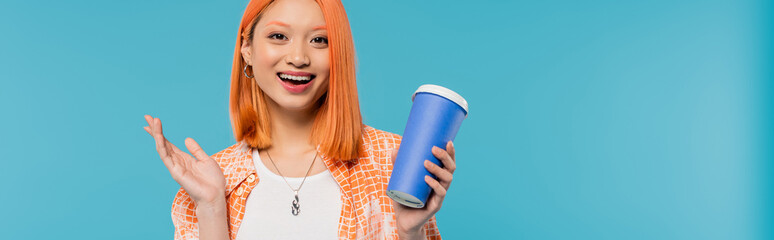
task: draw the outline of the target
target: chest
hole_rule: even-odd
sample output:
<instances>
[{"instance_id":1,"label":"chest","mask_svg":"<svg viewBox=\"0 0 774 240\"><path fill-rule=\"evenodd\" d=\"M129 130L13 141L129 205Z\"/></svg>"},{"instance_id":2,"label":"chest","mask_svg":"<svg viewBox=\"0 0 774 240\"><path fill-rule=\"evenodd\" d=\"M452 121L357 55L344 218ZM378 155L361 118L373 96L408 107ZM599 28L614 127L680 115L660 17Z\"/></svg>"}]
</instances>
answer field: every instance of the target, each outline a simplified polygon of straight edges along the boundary
<instances>
[{"instance_id":1,"label":"chest","mask_svg":"<svg viewBox=\"0 0 774 240\"><path fill-rule=\"evenodd\" d=\"M328 171L328 168L324 162L320 157L313 154L308 156L294 157L293 159L289 159L283 156L272 156L277 159L272 158L266 151L259 151L255 150L253 153L255 166L263 165L268 171L276 175L292 178L301 178L308 175L309 176L316 175L323 172Z\"/></svg>"},{"instance_id":2,"label":"chest","mask_svg":"<svg viewBox=\"0 0 774 240\"><path fill-rule=\"evenodd\" d=\"M236 239L257 239L261 238L276 239L339 239L339 221L341 216L343 204L343 196L339 187L328 170L305 178L284 178L269 171L265 165L257 162L256 166L257 174L261 180L257 183L247 197L244 208L244 214ZM298 190L298 200L295 193L290 186Z\"/></svg>"},{"instance_id":3,"label":"chest","mask_svg":"<svg viewBox=\"0 0 774 240\"><path fill-rule=\"evenodd\" d=\"M339 239L355 239L362 238L367 239L380 238L374 236L393 236L395 223L391 202L384 193L389 179L386 172L380 170L379 165L371 164L369 159L362 159L356 164L334 162L324 156L323 161L339 188L340 204L330 203L336 207L332 211L338 211L337 232ZM258 187L259 183L272 176L271 171L259 177L257 168L266 165L262 163L249 164L261 155L256 154L243 163L229 184L231 190L227 196L229 222L231 237L235 239L245 217L248 196ZM291 205L293 200L291 187L296 188L300 185L289 181L285 184L283 192L291 197L279 197L278 210L280 214L290 215ZM305 198L301 193L299 202L302 213L306 210ZM307 187L305 182L300 191ZM313 177L318 175L309 173ZM274 176L281 177L275 173Z\"/></svg>"}]
</instances>

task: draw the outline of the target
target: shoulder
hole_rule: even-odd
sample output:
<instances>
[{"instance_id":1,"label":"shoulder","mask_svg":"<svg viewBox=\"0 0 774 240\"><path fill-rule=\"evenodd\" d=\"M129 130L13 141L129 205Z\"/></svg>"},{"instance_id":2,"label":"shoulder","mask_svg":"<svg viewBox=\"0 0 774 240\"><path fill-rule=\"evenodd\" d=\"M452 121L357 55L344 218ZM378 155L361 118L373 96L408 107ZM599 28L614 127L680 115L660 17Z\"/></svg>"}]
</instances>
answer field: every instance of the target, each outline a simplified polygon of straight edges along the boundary
<instances>
[{"instance_id":1,"label":"shoulder","mask_svg":"<svg viewBox=\"0 0 774 240\"><path fill-rule=\"evenodd\" d=\"M394 148L398 147L400 143L402 138L400 135L382 130L377 129L367 125L364 126L363 133L363 143L367 150L376 151L390 151Z\"/></svg>"},{"instance_id":2,"label":"shoulder","mask_svg":"<svg viewBox=\"0 0 774 240\"><path fill-rule=\"evenodd\" d=\"M250 148L244 141L240 141L236 143L211 155L211 156L220 166L224 171L230 166L241 161L246 157L250 155Z\"/></svg>"},{"instance_id":3,"label":"shoulder","mask_svg":"<svg viewBox=\"0 0 774 240\"><path fill-rule=\"evenodd\" d=\"M250 173L254 172L254 168L252 154L252 150L247 143L243 141L240 141L210 156L218 163L226 179L226 192L229 193L243 181Z\"/></svg>"},{"instance_id":4,"label":"shoulder","mask_svg":"<svg viewBox=\"0 0 774 240\"><path fill-rule=\"evenodd\" d=\"M242 140L231 145L226 148L219 151L211 155L212 158L227 160L236 156L238 156L244 153L248 148L248 147Z\"/></svg>"},{"instance_id":5,"label":"shoulder","mask_svg":"<svg viewBox=\"0 0 774 240\"><path fill-rule=\"evenodd\" d=\"M388 174L392 164L391 162L392 150L399 147L402 137L397 134L382 130L376 129L370 126L365 126L363 133L363 152L358 162L360 165L369 166L379 169L385 174Z\"/></svg>"}]
</instances>

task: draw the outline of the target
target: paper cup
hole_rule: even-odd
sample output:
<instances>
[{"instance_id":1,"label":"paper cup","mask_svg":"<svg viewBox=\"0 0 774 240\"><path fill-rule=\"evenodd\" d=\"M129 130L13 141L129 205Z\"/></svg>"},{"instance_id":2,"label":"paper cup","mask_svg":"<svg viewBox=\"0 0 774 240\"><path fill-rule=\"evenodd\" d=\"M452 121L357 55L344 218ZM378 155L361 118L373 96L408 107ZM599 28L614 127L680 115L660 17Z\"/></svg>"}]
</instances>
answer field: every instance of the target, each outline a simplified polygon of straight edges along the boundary
<instances>
[{"instance_id":1,"label":"paper cup","mask_svg":"<svg viewBox=\"0 0 774 240\"><path fill-rule=\"evenodd\" d=\"M437 85L426 84L419 87L412 97L413 103L399 149L395 161L386 193L392 199L406 206L416 208L423 208L432 189L424 180L424 176L428 175L436 179L438 179L424 167L424 160L429 160L438 165L443 167L442 163L432 153L432 147L437 146L442 149L446 150L446 143L453 140L468 112L468 105L465 99L453 91Z\"/></svg>"}]
</instances>

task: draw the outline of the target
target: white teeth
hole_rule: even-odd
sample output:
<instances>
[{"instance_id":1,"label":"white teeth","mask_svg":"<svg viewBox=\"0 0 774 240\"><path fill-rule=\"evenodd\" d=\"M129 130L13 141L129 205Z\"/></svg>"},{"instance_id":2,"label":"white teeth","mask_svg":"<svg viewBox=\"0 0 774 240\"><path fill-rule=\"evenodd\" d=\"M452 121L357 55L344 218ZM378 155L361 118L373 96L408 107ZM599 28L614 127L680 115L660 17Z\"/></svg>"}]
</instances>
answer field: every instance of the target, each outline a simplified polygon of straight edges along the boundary
<instances>
[{"instance_id":1,"label":"white teeth","mask_svg":"<svg viewBox=\"0 0 774 240\"><path fill-rule=\"evenodd\" d=\"M297 76L285 74L279 74L280 78L286 79L288 80L303 81L307 81L311 80L311 76Z\"/></svg>"}]
</instances>

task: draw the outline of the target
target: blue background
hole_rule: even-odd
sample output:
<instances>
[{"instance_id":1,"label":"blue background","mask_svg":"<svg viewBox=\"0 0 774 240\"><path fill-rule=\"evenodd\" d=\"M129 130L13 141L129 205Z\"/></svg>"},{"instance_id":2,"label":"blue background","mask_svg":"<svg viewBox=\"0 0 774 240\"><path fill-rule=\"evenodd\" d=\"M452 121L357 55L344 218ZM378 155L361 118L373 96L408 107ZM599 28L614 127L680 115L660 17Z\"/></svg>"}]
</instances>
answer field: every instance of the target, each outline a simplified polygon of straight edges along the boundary
<instances>
[{"instance_id":1,"label":"blue background","mask_svg":"<svg viewBox=\"0 0 774 240\"><path fill-rule=\"evenodd\" d=\"M442 84L466 97L471 110L456 138L458 168L450 192L436 218L444 239L504 238L515 239L772 239L772 153L774 112L772 92L771 3L752 0L656 1L361 1L345 0L358 55L358 89L366 125L401 134L411 106L410 95L422 83ZM173 229L170 217L171 202L178 187L157 155L152 138L143 130L145 113L162 119L168 139L180 147L187 136L196 139L210 155L234 143L228 115L229 74L237 29L246 1L38 1L4 0L0 3L0 202L0 239L172 239Z\"/></svg>"}]
</instances>

